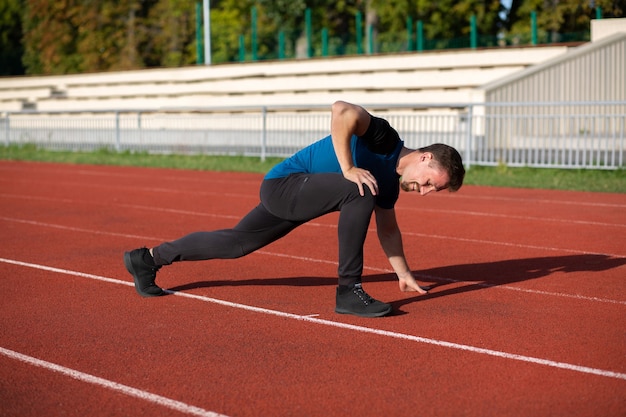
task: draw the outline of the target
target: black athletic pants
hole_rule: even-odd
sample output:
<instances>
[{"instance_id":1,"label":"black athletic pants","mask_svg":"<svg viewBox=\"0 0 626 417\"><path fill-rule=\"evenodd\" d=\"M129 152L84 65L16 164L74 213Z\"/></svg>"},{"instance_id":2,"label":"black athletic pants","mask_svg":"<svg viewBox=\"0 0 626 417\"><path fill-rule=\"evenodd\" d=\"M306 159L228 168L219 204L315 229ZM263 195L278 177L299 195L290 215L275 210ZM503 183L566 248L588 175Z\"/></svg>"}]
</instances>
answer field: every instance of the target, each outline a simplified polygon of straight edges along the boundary
<instances>
[{"instance_id":1,"label":"black athletic pants","mask_svg":"<svg viewBox=\"0 0 626 417\"><path fill-rule=\"evenodd\" d=\"M298 226L315 218L334 211L340 211L338 226L339 252L339 265L338 269L339 285L352 285L361 280L363 265L363 246L374 206L374 198L368 187L364 186L365 196L360 196L357 185L345 179L342 174L326 173L318 174L293 174L284 178L264 180L260 189L261 203L247 214L234 228L205 232L195 232L174 241L164 243L154 248L153 252L156 265L165 265L180 261L219 259L229 259L241 257L263 247L284 236Z\"/></svg>"}]
</instances>

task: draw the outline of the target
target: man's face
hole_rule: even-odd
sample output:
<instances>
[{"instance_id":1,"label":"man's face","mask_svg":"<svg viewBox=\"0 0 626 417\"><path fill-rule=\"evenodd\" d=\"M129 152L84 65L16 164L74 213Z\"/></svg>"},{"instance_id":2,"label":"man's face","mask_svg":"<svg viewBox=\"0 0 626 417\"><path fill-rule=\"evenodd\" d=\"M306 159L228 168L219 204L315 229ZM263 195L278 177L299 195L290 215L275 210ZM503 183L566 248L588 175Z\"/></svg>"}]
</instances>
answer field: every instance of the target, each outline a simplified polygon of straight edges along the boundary
<instances>
[{"instance_id":1,"label":"man's face","mask_svg":"<svg viewBox=\"0 0 626 417\"><path fill-rule=\"evenodd\" d=\"M407 167L404 172L400 180L400 186L403 191L409 192L413 191L417 192L421 195L425 195L432 191L439 191L448 188L449 180L449 176L432 158L432 154L428 153L424 153L420 157L419 161Z\"/></svg>"}]
</instances>

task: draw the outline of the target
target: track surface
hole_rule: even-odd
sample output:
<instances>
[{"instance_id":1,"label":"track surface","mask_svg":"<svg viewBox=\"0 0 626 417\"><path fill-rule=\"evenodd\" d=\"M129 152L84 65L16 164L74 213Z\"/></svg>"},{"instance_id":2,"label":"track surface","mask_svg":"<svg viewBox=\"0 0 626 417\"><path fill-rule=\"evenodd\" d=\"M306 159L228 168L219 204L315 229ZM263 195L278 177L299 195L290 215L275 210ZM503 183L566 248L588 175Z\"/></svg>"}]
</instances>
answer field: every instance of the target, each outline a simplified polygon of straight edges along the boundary
<instances>
[{"instance_id":1,"label":"track surface","mask_svg":"<svg viewBox=\"0 0 626 417\"><path fill-rule=\"evenodd\" d=\"M180 237L188 232L230 227L257 202L261 175L0 161L0 272L3 294L0 310L0 415L5 416L231 416L624 416L626 412L626 195L475 187L423 197L402 193L397 212L410 264L423 283L434 286L428 296L398 292L397 282L378 244L372 223L366 246L365 289L376 298L393 303L393 316L371 320L333 313L337 265L336 214L327 215L299 228L283 239L243 259L180 263L160 270L158 282L172 294L153 300L137 296L122 261L123 251Z\"/></svg>"}]
</instances>

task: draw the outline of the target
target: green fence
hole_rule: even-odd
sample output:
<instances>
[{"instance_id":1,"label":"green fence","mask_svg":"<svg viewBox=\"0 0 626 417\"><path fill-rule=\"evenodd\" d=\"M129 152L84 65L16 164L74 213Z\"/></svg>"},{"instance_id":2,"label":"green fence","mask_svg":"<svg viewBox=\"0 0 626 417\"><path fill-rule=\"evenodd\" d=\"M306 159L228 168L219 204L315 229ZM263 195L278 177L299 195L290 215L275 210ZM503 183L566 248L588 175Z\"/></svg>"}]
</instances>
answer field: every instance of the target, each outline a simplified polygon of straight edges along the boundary
<instances>
[{"instance_id":1,"label":"green fence","mask_svg":"<svg viewBox=\"0 0 626 417\"><path fill-rule=\"evenodd\" d=\"M371 26L365 27L362 14L358 11L354 18L355 35L350 38L329 36L328 27L313 31L313 26L310 8L305 11L306 52L297 54L295 45L288 45L286 41L286 30L280 30L276 35L275 47L260 55L257 28L257 17L256 8L252 6L250 30L245 34L239 35L239 47L238 60L242 62L247 61L302 58L384 53L390 53L453 49L499 47L517 45L531 45L586 42L590 40L590 31L571 33L554 33L538 27L536 13L530 14L531 28L528 33L509 35L482 35L478 33L476 16L472 15L468 21L469 36L449 39L427 39L424 34L422 21L414 21L407 17L406 30L402 33L388 34L390 33L375 34ZM596 19L602 18L601 9L596 7ZM198 53L198 63L202 62L201 52ZM196 37L201 41L201 36ZM198 51L203 49L198 46Z\"/></svg>"}]
</instances>

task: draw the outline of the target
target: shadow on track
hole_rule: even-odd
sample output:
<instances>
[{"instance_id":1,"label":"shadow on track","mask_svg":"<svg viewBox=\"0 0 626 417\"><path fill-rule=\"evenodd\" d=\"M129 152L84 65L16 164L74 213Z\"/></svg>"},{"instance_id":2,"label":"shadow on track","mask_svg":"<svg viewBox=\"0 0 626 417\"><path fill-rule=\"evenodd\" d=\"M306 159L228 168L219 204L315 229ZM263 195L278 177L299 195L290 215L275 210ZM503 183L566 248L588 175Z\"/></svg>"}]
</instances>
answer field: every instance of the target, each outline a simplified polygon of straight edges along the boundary
<instances>
[{"instance_id":1,"label":"shadow on track","mask_svg":"<svg viewBox=\"0 0 626 417\"><path fill-rule=\"evenodd\" d=\"M419 281L430 281L434 284L426 286L432 289L461 282L468 284L431 293L397 301L393 303L395 307L419 300L429 299L483 289L495 286L511 284L534 279L543 278L557 272L599 272L619 267L626 264L626 258L617 258L604 255L586 254L578 255L559 256L516 259L482 263L453 265L417 271L413 272ZM296 287L338 285L335 277L318 277L306 276L304 277L270 278L259 278L239 280L214 280L193 282L170 288L171 291L183 291L198 288L228 286L292 286ZM371 282L396 281L395 274L364 275L363 282Z\"/></svg>"},{"instance_id":2,"label":"shadow on track","mask_svg":"<svg viewBox=\"0 0 626 417\"><path fill-rule=\"evenodd\" d=\"M417 279L435 282L427 287L431 289L464 282L467 285L456 285L452 288L441 290L424 295L396 301L392 303L396 309L405 304L420 300L432 299L440 297L504 285L508 285L534 279L545 278L557 272L569 273L576 272L597 272L604 271L626 265L626 258L618 258L605 255L589 254L580 255L558 256L505 260L501 261L471 264L452 265L413 272ZM388 274L381 276L367 278L375 281L386 280L395 280L395 276Z\"/></svg>"}]
</instances>

